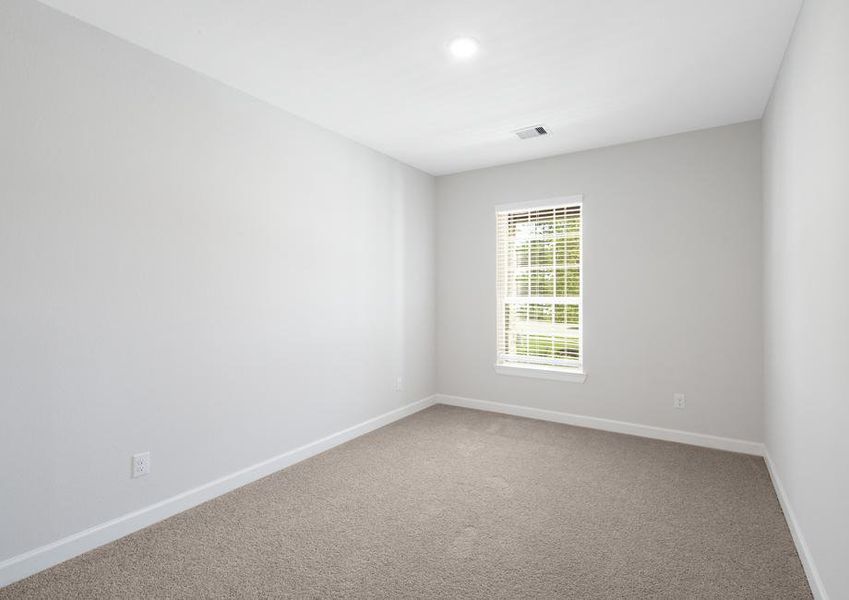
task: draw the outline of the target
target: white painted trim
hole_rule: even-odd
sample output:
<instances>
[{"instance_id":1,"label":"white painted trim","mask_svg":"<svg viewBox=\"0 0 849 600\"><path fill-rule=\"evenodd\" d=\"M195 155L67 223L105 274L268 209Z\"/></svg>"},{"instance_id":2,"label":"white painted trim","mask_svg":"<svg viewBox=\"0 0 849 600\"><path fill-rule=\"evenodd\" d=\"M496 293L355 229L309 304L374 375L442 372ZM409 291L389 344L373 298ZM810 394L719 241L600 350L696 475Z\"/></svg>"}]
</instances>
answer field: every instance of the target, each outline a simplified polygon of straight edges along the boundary
<instances>
[{"instance_id":1,"label":"white painted trim","mask_svg":"<svg viewBox=\"0 0 849 600\"><path fill-rule=\"evenodd\" d=\"M763 443L690 432L627 422L549 410L441 394L437 394L435 398L437 403L530 418L625 434L753 455L763 456L764 448Z\"/></svg>"},{"instance_id":2,"label":"white painted trim","mask_svg":"<svg viewBox=\"0 0 849 600\"><path fill-rule=\"evenodd\" d=\"M760 456L763 456L777 496L793 539L810 587L815 600L830 600L814 562L814 561L791 506L775 465L763 443L682 431L632 423L522 406L442 394L435 394L436 403L530 418L638 436Z\"/></svg>"},{"instance_id":3,"label":"white painted trim","mask_svg":"<svg viewBox=\"0 0 849 600\"><path fill-rule=\"evenodd\" d=\"M814 561L791 506L786 492L778 473L777 468L767 449L764 454L766 465L794 542L811 590L815 600L830 600L814 562Z\"/></svg>"},{"instance_id":4,"label":"white painted trim","mask_svg":"<svg viewBox=\"0 0 849 600\"><path fill-rule=\"evenodd\" d=\"M564 381L575 383L583 383L586 379L586 374L580 371L563 368L529 364L520 366L515 364L496 364L494 367L496 373L503 375L535 378Z\"/></svg>"},{"instance_id":5,"label":"white painted trim","mask_svg":"<svg viewBox=\"0 0 849 600\"><path fill-rule=\"evenodd\" d=\"M141 529L355 438L424 409L436 403L525 417L614 432L763 456L815 599L829 600L774 463L760 443L547 410L441 394L437 394L383 414L354 426L202 485L164 500L0 562L0 588Z\"/></svg>"},{"instance_id":6,"label":"white painted trim","mask_svg":"<svg viewBox=\"0 0 849 600\"><path fill-rule=\"evenodd\" d=\"M426 408L435 403L435 397L431 396L411 403L315 441L130 513L121 516L0 562L0 588L21 579L134 532L301 461Z\"/></svg>"},{"instance_id":7,"label":"white painted trim","mask_svg":"<svg viewBox=\"0 0 849 600\"><path fill-rule=\"evenodd\" d=\"M563 206L574 206L583 202L583 194L576 194L572 195L526 201L521 201L499 204L494 207L496 213L540 209L545 209Z\"/></svg>"}]
</instances>

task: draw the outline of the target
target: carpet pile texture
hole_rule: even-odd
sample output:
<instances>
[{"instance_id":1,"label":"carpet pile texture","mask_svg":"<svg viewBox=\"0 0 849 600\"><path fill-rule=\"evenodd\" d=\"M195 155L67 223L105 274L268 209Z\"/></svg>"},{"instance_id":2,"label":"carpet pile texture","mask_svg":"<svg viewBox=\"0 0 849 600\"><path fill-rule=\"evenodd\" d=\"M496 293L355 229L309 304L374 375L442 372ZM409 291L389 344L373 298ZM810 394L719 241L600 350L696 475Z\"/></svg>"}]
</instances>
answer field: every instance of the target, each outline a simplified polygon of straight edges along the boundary
<instances>
[{"instance_id":1,"label":"carpet pile texture","mask_svg":"<svg viewBox=\"0 0 849 600\"><path fill-rule=\"evenodd\" d=\"M437 405L119 540L0 590L0 599L141 599L236 598L361 599L369 598L572 599L807 599L812 597L762 458L497 414Z\"/></svg>"}]
</instances>

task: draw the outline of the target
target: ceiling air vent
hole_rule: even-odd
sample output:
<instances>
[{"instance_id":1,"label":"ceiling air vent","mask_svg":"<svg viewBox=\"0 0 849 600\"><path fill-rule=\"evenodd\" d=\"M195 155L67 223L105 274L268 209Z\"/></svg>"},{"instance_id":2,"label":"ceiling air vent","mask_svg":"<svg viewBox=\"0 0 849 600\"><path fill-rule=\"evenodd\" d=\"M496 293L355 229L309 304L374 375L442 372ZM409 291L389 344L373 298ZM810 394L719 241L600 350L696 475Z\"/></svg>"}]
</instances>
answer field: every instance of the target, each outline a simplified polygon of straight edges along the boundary
<instances>
[{"instance_id":1,"label":"ceiling air vent","mask_svg":"<svg viewBox=\"0 0 849 600\"><path fill-rule=\"evenodd\" d=\"M514 132L518 138L522 139L526 139L531 138L547 135L548 132L543 126L539 125L521 129Z\"/></svg>"}]
</instances>

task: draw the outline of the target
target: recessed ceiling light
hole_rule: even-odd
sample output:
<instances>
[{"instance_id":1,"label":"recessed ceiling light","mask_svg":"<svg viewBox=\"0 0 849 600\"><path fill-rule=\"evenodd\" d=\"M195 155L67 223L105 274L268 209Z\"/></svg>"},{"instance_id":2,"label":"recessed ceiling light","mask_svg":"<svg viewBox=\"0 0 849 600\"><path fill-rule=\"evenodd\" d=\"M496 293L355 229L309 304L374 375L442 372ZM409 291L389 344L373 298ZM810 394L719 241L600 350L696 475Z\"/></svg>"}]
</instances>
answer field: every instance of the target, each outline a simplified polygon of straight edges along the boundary
<instances>
[{"instance_id":1,"label":"recessed ceiling light","mask_svg":"<svg viewBox=\"0 0 849 600\"><path fill-rule=\"evenodd\" d=\"M451 54L458 60L466 60L474 56L479 51L479 44L477 40L469 37L460 37L451 41L448 48Z\"/></svg>"}]
</instances>

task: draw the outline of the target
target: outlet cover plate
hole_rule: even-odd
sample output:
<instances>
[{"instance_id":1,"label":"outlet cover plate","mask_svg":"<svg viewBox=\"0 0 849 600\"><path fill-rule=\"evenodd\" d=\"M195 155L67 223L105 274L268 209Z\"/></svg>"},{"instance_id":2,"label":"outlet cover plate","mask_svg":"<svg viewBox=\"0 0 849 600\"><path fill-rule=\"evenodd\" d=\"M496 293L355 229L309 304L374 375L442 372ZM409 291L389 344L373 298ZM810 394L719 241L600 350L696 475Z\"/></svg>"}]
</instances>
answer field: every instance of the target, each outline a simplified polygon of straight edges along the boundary
<instances>
[{"instance_id":1,"label":"outlet cover plate","mask_svg":"<svg viewBox=\"0 0 849 600\"><path fill-rule=\"evenodd\" d=\"M144 452L132 456L132 478L136 478L150 474L151 466L150 452Z\"/></svg>"}]
</instances>

